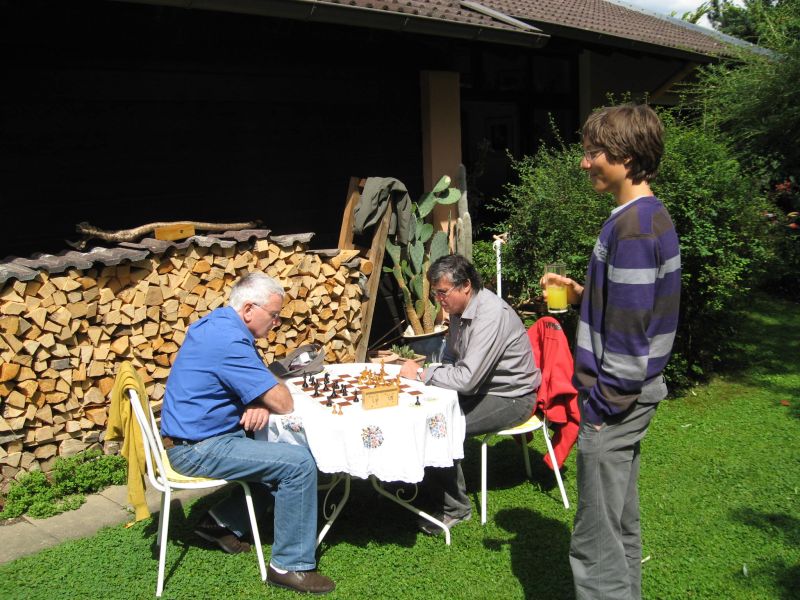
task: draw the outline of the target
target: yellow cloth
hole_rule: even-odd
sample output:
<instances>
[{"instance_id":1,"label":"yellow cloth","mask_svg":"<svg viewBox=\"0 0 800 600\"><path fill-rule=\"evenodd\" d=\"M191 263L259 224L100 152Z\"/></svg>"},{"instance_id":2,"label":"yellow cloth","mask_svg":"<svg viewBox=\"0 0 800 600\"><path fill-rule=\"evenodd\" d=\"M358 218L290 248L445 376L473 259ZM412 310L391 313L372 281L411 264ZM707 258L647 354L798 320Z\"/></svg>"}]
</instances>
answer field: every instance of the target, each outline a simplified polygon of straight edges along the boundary
<instances>
[{"instance_id":1,"label":"yellow cloth","mask_svg":"<svg viewBox=\"0 0 800 600\"><path fill-rule=\"evenodd\" d=\"M141 431L125 391L132 387L137 393L147 416L149 407L144 383L130 362L126 361L120 366L112 391L111 403L105 440L114 441L123 440L121 452L128 462L128 478L127 482L128 500L135 510L135 522L148 518L150 514L145 498L145 478L146 468L144 448Z\"/></svg>"}]
</instances>

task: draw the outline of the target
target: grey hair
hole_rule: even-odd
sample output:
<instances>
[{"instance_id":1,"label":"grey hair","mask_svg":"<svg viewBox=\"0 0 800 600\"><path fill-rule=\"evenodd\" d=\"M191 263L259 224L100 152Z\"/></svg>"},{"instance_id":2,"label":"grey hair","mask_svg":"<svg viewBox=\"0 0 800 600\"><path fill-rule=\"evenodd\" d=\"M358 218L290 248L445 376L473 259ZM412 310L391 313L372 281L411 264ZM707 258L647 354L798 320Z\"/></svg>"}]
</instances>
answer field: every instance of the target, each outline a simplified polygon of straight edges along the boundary
<instances>
[{"instance_id":1,"label":"grey hair","mask_svg":"<svg viewBox=\"0 0 800 600\"><path fill-rule=\"evenodd\" d=\"M473 289L477 291L483 288L482 281L480 275L473 265L464 257L458 254L454 254L439 258L434 263L430 265L427 275L429 281L433 284L446 276L451 280L454 285L461 286L470 281Z\"/></svg>"},{"instance_id":2,"label":"grey hair","mask_svg":"<svg viewBox=\"0 0 800 600\"><path fill-rule=\"evenodd\" d=\"M285 291L281 285L273 278L261 272L253 272L244 276L235 283L231 292L228 303L234 310L238 311L248 302L260 305L265 304L272 295L278 295L283 299L285 295Z\"/></svg>"}]
</instances>

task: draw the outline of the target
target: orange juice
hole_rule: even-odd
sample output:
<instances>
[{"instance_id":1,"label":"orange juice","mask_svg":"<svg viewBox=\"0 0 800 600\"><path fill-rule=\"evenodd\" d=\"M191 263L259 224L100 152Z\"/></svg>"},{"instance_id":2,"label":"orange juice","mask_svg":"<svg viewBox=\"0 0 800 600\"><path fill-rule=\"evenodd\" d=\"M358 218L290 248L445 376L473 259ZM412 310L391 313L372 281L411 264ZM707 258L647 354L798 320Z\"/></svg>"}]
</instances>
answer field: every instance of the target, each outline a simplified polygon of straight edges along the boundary
<instances>
[{"instance_id":1,"label":"orange juice","mask_svg":"<svg viewBox=\"0 0 800 600\"><path fill-rule=\"evenodd\" d=\"M566 286L556 285L546 285L547 297L547 302L548 312L555 313L567 312L567 290Z\"/></svg>"}]
</instances>

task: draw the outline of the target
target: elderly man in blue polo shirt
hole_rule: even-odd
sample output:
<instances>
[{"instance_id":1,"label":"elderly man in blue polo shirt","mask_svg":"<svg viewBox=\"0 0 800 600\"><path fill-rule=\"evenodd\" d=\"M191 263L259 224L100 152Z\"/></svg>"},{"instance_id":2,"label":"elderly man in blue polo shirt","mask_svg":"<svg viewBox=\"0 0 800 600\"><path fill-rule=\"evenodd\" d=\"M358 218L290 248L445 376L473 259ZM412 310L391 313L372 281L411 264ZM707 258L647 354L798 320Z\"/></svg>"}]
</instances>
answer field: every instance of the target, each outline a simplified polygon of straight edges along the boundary
<instances>
[{"instance_id":1,"label":"elderly man in blue polo shirt","mask_svg":"<svg viewBox=\"0 0 800 600\"><path fill-rule=\"evenodd\" d=\"M274 496L274 539L267 579L269 583L301 592L326 593L335 589L334 581L316 571L315 553L317 516L317 469L308 447L253 440L245 434L267 426L270 413L283 414L293 411L293 401L288 388L267 369L255 345L256 338L263 338L279 323L284 291L277 281L261 273L250 273L233 285L228 306L219 308L192 324L173 366L167 383L162 415L161 432L170 462L175 470L189 476L243 480L261 485L252 485L254 503L263 508L271 492ZM201 537L213 542L229 553L248 551L251 546L240 539L250 530L241 488L237 486L237 491L210 510L194 531Z\"/></svg>"}]
</instances>

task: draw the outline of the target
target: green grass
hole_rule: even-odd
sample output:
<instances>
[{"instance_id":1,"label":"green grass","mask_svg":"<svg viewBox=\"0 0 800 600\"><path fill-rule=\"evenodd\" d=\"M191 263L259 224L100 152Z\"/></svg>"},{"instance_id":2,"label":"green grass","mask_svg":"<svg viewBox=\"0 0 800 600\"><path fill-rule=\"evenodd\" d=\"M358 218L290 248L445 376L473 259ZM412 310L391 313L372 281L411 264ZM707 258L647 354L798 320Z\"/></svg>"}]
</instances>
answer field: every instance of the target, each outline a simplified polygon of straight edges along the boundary
<instances>
[{"instance_id":1,"label":"green grass","mask_svg":"<svg viewBox=\"0 0 800 600\"><path fill-rule=\"evenodd\" d=\"M721 598L729 599L796 598L800 580L800 305L761 300L742 318L736 355L730 358L731 373L680 398L663 402L643 444L640 484L644 542L643 589L646 599ZM350 502L323 544L320 568L338 582L332 598L573 598L568 551L574 508L564 511L551 475L540 462L543 442L535 438L534 483L524 482L519 448L513 440L501 439L490 449L489 522L481 527L476 505L472 521L453 529L453 546L416 533L414 516L374 493L366 482L355 482ZM108 528L93 537L64 544L0 567L0 598L150 598L154 594L157 562L154 522L144 522L129 528ZM164 598L296 598L293 593L260 585L254 555L227 556L205 546L190 530L211 500L207 498L173 514ZM466 446L465 474L474 500L479 482L479 445L470 439ZM576 501L574 454L568 460L564 478L572 504ZM271 543L271 526L263 526L264 543Z\"/></svg>"}]
</instances>

